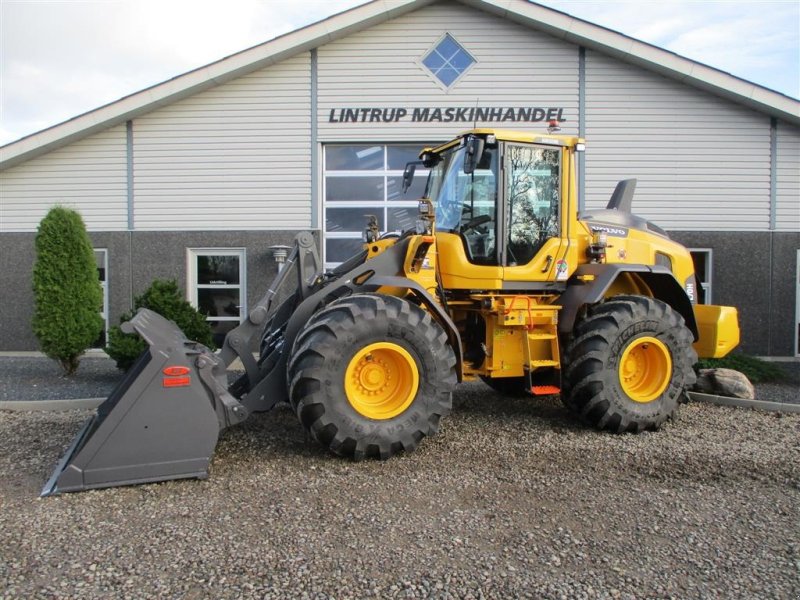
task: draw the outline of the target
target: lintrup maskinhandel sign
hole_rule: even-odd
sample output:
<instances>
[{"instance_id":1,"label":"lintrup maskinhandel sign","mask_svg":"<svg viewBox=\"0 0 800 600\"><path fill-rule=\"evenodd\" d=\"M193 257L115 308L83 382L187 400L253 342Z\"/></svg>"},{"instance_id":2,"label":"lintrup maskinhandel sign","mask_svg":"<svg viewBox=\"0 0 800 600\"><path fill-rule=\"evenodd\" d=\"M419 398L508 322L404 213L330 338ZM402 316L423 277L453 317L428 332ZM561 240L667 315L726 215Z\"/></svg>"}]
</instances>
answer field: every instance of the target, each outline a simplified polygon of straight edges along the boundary
<instances>
[{"instance_id":1,"label":"lintrup maskinhandel sign","mask_svg":"<svg viewBox=\"0 0 800 600\"><path fill-rule=\"evenodd\" d=\"M455 122L471 123L476 122L538 122L556 120L560 122L566 121L563 116L564 109L560 107L418 107L411 108L401 107L380 108L367 107L358 108L331 108L329 115L329 123L394 123L402 121L409 122L440 122L444 123Z\"/></svg>"}]
</instances>

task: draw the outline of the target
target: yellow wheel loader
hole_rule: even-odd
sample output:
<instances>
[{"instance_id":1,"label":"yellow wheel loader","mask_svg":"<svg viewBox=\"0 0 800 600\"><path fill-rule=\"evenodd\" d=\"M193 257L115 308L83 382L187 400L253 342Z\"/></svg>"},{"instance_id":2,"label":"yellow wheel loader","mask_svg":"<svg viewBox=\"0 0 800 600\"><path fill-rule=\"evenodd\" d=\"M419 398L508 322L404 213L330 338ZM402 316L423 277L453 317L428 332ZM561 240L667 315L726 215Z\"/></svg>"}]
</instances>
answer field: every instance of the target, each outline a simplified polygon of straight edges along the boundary
<instances>
[{"instance_id":1,"label":"yellow wheel loader","mask_svg":"<svg viewBox=\"0 0 800 600\"><path fill-rule=\"evenodd\" d=\"M617 433L656 429L674 414L686 390L695 380L693 365L698 357L721 357L737 345L740 333L734 307L696 305L696 282L690 253L654 224L630 213L635 180L620 182L605 209L578 214L575 156L585 148L583 139L567 136L476 128L439 147L423 149L419 162L407 165L403 180L407 190L419 165L430 170L415 229L382 236L373 217L365 227L363 251L331 271L323 271L312 234L299 233L285 266L242 324L229 333L218 355L190 340L171 322L143 308L124 328L142 336L150 346L79 433L41 494L55 493L187 477L206 477L219 431L287 400L305 429L322 445L342 457L387 459L399 451L412 451L424 437L434 434L451 408L451 393L458 382L479 379L503 394L560 394L565 405L585 423ZM238 356L245 367L245 374L229 387L225 370Z\"/></svg>"}]
</instances>

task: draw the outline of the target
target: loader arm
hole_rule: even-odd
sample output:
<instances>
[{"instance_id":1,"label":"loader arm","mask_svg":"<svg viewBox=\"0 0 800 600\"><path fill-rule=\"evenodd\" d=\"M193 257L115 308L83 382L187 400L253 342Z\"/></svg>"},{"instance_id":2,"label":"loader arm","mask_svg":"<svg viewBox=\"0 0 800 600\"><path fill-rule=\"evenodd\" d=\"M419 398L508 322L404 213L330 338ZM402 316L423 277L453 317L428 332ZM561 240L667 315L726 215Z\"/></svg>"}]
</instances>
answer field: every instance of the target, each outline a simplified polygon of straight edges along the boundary
<instances>
[{"instance_id":1,"label":"loader arm","mask_svg":"<svg viewBox=\"0 0 800 600\"><path fill-rule=\"evenodd\" d=\"M219 357L227 368L239 357L246 372L228 390L240 400L245 400L250 392L275 369L274 355L270 361L270 355L281 352L283 343L280 337L289 319L295 311L296 307L319 287L322 281L322 265L313 236L310 232L301 232L295 237L294 244L283 267L264 294L249 312L246 320L226 335ZM251 405L250 410L266 410L285 397L285 390L282 398L278 392L267 400L264 396L256 402L252 398L244 402ZM252 350L258 341L270 333L276 334L276 344L261 344L259 360L254 359Z\"/></svg>"}]
</instances>

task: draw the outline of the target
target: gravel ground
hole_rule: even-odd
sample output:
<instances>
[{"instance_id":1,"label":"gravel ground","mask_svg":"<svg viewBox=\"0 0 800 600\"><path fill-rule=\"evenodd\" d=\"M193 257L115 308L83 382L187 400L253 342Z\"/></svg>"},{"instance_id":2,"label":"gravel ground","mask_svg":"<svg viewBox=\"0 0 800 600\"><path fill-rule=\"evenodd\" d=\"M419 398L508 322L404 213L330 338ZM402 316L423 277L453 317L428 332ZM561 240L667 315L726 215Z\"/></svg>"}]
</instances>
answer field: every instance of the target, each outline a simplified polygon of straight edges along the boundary
<instances>
[{"instance_id":1,"label":"gravel ground","mask_svg":"<svg viewBox=\"0 0 800 600\"><path fill-rule=\"evenodd\" d=\"M352 462L332 457L309 440L286 406L223 433L207 481L179 481L38 499L37 494L88 411L0 413L0 598L251 598L668 598L800 598L800 415L781 415L698 404L683 405L679 420L656 432L636 436L603 434L576 425L555 399L503 399L480 383L460 385L441 434L425 441L415 453L385 462Z\"/></svg>"}]
</instances>

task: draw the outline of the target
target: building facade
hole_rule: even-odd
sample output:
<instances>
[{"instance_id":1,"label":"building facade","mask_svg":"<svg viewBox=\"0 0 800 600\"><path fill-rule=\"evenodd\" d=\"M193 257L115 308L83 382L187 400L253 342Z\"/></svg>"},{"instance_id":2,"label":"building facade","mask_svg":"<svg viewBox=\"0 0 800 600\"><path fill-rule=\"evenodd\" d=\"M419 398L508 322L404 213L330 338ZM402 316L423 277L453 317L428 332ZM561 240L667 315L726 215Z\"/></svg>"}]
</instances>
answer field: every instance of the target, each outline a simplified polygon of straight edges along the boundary
<instances>
[{"instance_id":1,"label":"building facade","mask_svg":"<svg viewBox=\"0 0 800 600\"><path fill-rule=\"evenodd\" d=\"M244 316L277 271L273 246L290 245L297 231L312 229L318 236L326 264L333 265L359 250L366 214L377 215L382 231L399 230L412 223L419 190L401 191L402 169L424 145L443 141L474 125L530 130L545 129L549 120L558 119L563 132L587 138L579 179L581 203L586 210L604 206L619 179L638 178L633 211L653 221L693 251L705 301L739 306L744 350L760 355L797 356L800 333L800 102L617 33L523 0L401 0L370 3L225 59L0 148L0 273L3 281L0 317L0 350L36 350L37 344L31 330L33 243L37 224L53 204L69 205L82 213L93 242L106 295L104 314L112 326L154 278L175 278L186 290L187 298L206 311L220 338Z\"/></svg>"}]
</instances>

